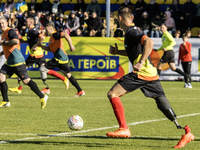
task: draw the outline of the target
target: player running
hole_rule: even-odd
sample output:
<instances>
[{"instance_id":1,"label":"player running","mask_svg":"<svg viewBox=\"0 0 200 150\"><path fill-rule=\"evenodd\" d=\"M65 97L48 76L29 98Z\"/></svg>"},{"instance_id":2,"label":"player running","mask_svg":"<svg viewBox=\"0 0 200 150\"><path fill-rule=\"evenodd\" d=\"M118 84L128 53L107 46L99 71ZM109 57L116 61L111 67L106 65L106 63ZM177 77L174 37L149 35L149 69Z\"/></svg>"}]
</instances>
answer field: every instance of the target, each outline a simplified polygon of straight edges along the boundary
<instances>
[{"instance_id":1,"label":"player running","mask_svg":"<svg viewBox=\"0 0 200 150\"><path fill-rule=\"evenodd\" d=\"M184 76L185 80L185 83L188 79L188 75L175 66L175 62L174 55L173 47L176 43L173 37L167 30L167 26L164 24L161 25L161 30L163 34L162 37L162 46L158 49L153 49L156 51L163 50L164 52L164 53L157 66L157 71L159 75L161 74L161 70L163 66L167 63L169 64L171 70L176 72Z\"/></svg>"},{"instance_id":2,"label":"player running","mask_svg":"<svg viewBox=\"0 0 200 150\"><path fill-rule=\"evenodd\" d=\"M7 107L11 106L10 105L7 92L8 92L8 87L6 81L6 76L10 77L15 73L25 84L29 86L34 93L40 97L41 106L42 110L46 105L48 97L48 96L43 94L39 89L37 85L28 75L26 67L24 58L20 51L20 42L16 33L13 29L9 28L8 25L7 18L1 15L0 20L0 28L2 32L2 34L0 44L3 48L3 50L0 54L0 56L5 55L6 60L7 58L7 63L3 65L0 71L0 82L1 92L3 99L3 100L0 105L0 108Z\"/></svg>"},{"instance_id":3,"label":"player running","mask_svg":"<svg viewBox=\"0 0 200 150\"><path fill-rule=\"evenodd\" d=\"M66 52L64 50L62 38L65 38L69 45L71 51L74 51L75 49L75 48L72 43L71 37L66 33L68 32L57 32L52 24L48 23L46 27L46 34L49 35L50 35L49 44L50 45L46 46L40 44L38 45L44 49L44 50L52 52L54 54L54 58L47 62L44 68L41 69L42 72L48 72L49 69L53 69L57 67L58 67L61 72L67 77L72 84L77 90L78 91L75 97L79 97L80 96L85 95L85 91L81 89L78 83L75 78L71 75L69 66L68 65L68 56Z\"/></svg>"},{"instance_id":4,"label":"player running","mask_svg":"<svg viewBox=\"0 0 200 150\"><path fill-rule=\"evenodd\" d=\"M42 90L41 92L45 94L50 94L50 90L48 85L46 84L47 74L48 73L48 74L58 78L59 79L61 79L64 83L66 87L67 90L69 86L69 81L68 79L57 72L53 70L48 70L48 72L46 72L41 71L44 66L46 62L45 58L44 57L43 51L41 47L38 47L38 44L42 42L45 38L34 26L34 18L30 16L29 16L26 21L26 26L28 29L27 37L27 41L26 41L22 39L19 41L22 43L28 43L30 50L30 54L26 60L26 66L27 68L31 66L36 62L40 69L41 78L43 82L47 87ZM21 86L13 88L9 88L10 91L19 93L20 94L22 90L22 86L20 83L20 81L22 80L18 79L18 84Z\"/></svg>"},{"instance_id":5,"label":"player running","mask_svg":"<svg viewBox=\"0 0 200 150\"><path fill-rule=\"evenodd\" d=\"M121 102L120 97L128 93L140 88L146 97L154 98L157 104L158 109L170 120L173 121L178 129L185 129L186 134L182 136L180 142L173 148L180 148L186 145L190 141L194 140L194 136L190 132L189 126L182 127L177 123L176 115L171 107L169 102L165 95L165 94L159 80L159 77L157 73L157 69L153 66L148 58L152 50L153 46L153 41L148 37L141 32L132 22L133 18L132 13L130 9L126 7L119 9L118 14L118 20L121 27L125 32L125 38L124 40L125 50L118 50L117 44L114 46L110 46L109 52L114 55L118 54L119 55L127 56L132 64L134 71L121 77L113 86L110 90L107 95L114 111L114 113L119 124L119 129L113 132L108 132L106 135L109 137L118 137L127 138L131 136L131 133L128 126L126 122L123 104Z\"/></svg>"}]
</instances>

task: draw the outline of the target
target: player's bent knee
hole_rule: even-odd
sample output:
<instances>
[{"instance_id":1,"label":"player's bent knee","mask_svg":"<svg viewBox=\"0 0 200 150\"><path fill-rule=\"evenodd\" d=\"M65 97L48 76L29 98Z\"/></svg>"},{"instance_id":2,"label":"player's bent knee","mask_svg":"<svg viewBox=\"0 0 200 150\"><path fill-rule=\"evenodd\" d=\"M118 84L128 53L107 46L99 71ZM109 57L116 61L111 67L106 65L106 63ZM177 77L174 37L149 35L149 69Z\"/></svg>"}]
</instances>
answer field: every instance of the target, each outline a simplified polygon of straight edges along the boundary
<instances>
[{"instance_id":1,"label":"player's bent knee","mask_svg":"<svg viewBox=\"0 0 200 150\"><path fill-rule=\"evenodd\" d=\"M24 84L26 84L27 85L31 79L29 78L22 80Z\"/></svg>"},{"instance_id":2,"label":"player's bent knee","mask_svg":"<svg viewBox=\"0 0 200 150\"><path fill-rule=\"evenodd\" d=\"M71 73L64 73L65 76L69 79L71 77Z\"/></svg>"},{"instance_id":3,"label":"player's bent knee","mask_svg":"<svg viewBox=\"0 0 200 150\"><path fill-rule=\"evenodd\" d=\"M1 73L0 74L0 82L5 82L6 80L6 75L5 75Z\"/></svg>"},{"instance_id":4,"label":"player's bent knee","mask_svg":"<svg viewBox=\"0 0 200 150\"><path fill-rule=\"evenodd\" d=\"M43 65L41 65L40 70L40 72L48 72L49 70Z\"/></svg>"},{"instance_id":5,"label":"player's bent knee","mask_svg":"<svg viewBox=\"0 0 200 150\"><path fill-rule=\"evenodd\" d=\"M115 95L113 91L109 91L107 94L108 99L110 99L118 96L116 94Z\"/></svg>"}]
</instances>

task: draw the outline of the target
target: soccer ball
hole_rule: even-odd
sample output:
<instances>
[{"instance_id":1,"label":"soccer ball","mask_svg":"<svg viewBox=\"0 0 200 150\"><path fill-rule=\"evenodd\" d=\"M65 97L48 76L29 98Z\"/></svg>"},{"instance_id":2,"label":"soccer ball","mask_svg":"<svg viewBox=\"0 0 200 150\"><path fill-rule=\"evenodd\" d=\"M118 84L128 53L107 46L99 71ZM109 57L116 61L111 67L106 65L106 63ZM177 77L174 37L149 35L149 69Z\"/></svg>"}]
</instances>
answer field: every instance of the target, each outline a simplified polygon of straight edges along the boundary
<instances>
[{"instance_id":1,"label":"soccer ball","mask_svg":"<svg viewBox=\"0 0 200 150\"><path fill-rule=\"evenodd\" d=\"M68 127L72 130L80 130L83 126L83 120L80 116L76 115L71 116L68 120Z\"/></svg>"}]
</instances>

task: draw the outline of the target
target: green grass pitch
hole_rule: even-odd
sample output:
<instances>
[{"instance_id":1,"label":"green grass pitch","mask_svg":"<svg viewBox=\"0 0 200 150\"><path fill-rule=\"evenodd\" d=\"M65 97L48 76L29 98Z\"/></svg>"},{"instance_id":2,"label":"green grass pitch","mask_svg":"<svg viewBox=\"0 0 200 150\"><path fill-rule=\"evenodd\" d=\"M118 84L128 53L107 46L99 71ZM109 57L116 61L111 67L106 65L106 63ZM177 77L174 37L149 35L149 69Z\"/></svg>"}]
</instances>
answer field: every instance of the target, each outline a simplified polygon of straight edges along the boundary
<instances>
[{"instance_id":1,"label":"green grass pitch","mask_svg":"<svg viewBox=\"0 0 200 150\"><path fill-rule=\"evenodd\" d=\"M128 123L132 134L129 139L114 139L105 137L106 133L117 129L118 125L111 106L106 96L108 91L116 81L114 80L77 80L86 93L84 96L77 98L72 97L76 94L75 88L70 84L69 90L66 90L62 81L50 79L52 80L47 80L51 90L47 105L43 111L40 107L40 102L38 97L30 90L28 86L23 85L23 90L21 94L9 92L9 97L12 107L0 109L0 149L15 150L48 150L68 150L72 149L83 150L87 149L102 150L124 150L128 149L133 150L168 150L175 146L184 132L184 130L178 130L172 122L164 119L165 117L157 108L154 99L146 98L139 89L120 98L124 106L127 123ZM178 121L180 125L184 126L188 124L196 138L195 140L185 146L182 150L200 150L200 128L199 124L200 118L200 82L192 82L193 88L191 89L187 89L183 88L184 82L164 82L163 80L162 84L167 97L172 107L178 116L179 116ZM78 115L82 117L84 121L84 125L82 129L78 131L71 131L67 125L67 120L72 115ZM8 79L7 82L9 87L13 87L18 86L16 79ZM40 79L33 79L38 85L40 89L45 88Z\"/></svg>"}]
</instances>

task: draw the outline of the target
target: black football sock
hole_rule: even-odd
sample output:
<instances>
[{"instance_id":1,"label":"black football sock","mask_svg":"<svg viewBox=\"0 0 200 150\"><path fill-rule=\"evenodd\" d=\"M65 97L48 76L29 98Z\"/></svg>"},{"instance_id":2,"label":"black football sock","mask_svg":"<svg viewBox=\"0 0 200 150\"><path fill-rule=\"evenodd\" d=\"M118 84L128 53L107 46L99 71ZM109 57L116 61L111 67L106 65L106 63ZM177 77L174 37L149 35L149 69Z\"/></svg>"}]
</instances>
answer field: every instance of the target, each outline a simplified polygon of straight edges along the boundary
<instances>
[{"instance_id":1,"label":"black football sock","mask_svg":"<svg viewBox=\"0 0 200 150\"><path fill-rule=\"evenodd\" d=\"M176 72L184 76L185 77L187 77L187 74L186 74L179 69L177 67L175 71Z\"/></svg>"},{"instance_id":2,"label":"black football sock","mask_svg":"<svg viewBox=\"0 0 200 150\"><path fill-rule=\"evenodd\" d=\"M35 93L41 98L45 97L44 96L44 95L39 89L37 85L34 81L30 80L28 84L27 84L31 89L31 90Z\"/></svg>"},{"instance_id":3,"label":"black football sock","mask_svg":"<svg viewBox=\"0 0 200 150\"><path fill-rule=\"evenodd\" d=\"M18 78L18 83L21 87L22 86L20 82L22 81L20 80L22 79Z\"/></svg>"},{"instance_id":4,"label":"black football sock","mask_svg":"<svg viewBox=\"0 0 200 150\"><path fill-rule=\"evenodd\" d=\"M78 91L78 92L82 91L82 90L79 85L76 79L72 76L69 78L69 80L72 84Z\"/></svg>"},{"instance_id":5,"label":"black football sock","mask_svg":"<svg viewBox=\"0 0 200 150\"><path fill-rule=\"evenodd\" d=\"M8 91L8 87L6 81L5 81L1 83L0 82L1 91L3 99L3 101L9 102L8 97L8 93L7 95Z\"/></svg>"}]
</instances>

